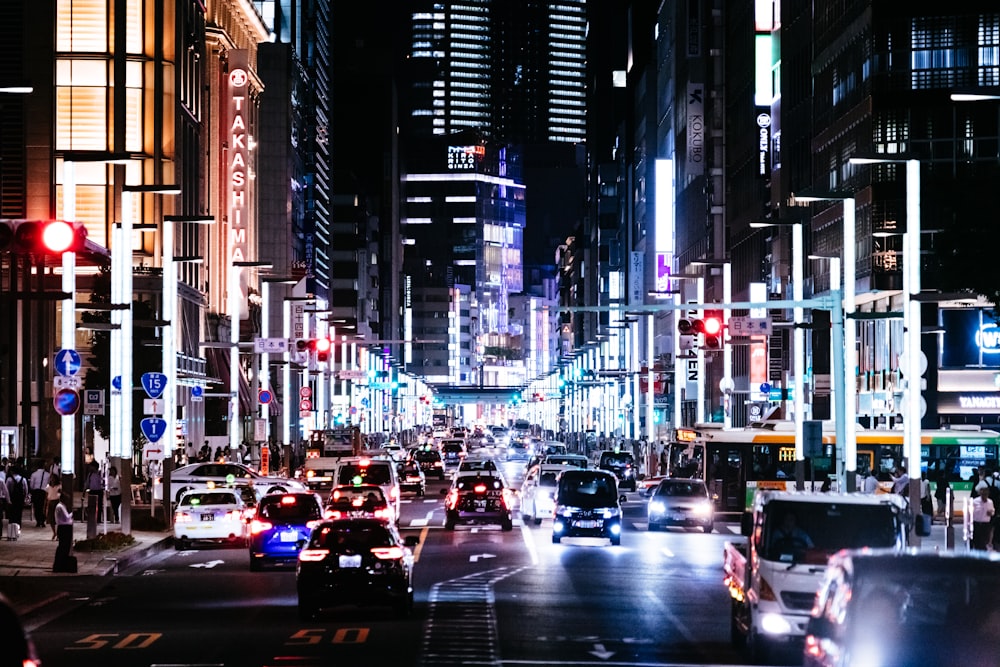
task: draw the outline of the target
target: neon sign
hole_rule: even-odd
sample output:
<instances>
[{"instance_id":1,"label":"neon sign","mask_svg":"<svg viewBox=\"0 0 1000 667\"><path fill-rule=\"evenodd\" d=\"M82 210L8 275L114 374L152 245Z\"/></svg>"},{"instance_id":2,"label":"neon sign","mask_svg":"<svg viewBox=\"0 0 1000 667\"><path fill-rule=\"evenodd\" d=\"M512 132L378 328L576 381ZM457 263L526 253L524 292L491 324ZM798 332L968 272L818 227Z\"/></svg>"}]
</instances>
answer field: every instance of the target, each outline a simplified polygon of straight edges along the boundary
<instances>
[{"instance_id":1,"label":"neon sign","mask_svg":"<svg viewBox=\"0 0 1000 667\"><path fill-rule=\"evenodd\" d=\"M246 51L235 51L230 53L229 94L228 162L229 182L229 254L231 263L245 261L247 252L247 240L246 233L248 162L249 158L247 121L248 101L247 89L249 78L246 67L247 55Z\"/></svg>"}]
</instances>

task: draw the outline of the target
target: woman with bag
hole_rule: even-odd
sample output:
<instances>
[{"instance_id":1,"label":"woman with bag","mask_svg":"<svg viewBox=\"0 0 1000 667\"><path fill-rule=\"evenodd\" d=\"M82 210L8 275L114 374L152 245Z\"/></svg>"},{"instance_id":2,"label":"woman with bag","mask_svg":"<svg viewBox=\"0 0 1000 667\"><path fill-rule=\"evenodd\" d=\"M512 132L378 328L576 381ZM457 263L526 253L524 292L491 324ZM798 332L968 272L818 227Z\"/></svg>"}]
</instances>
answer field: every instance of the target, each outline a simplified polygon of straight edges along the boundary
<instances>
[{"instance_id":1,"label":"woman with bag","mask_svg":"<svg viewBox=\"0 0 1000 667\"><path fill-rule=\"evenodd\" d=\"M46 520L52 531L52 540L57 540L57 528L55 520L55 508L59 501L61 494L61 480L59 474L51 473L49 477L48 485L46 487L46 501L45 512Z\"/></svg>"}]
</instances>

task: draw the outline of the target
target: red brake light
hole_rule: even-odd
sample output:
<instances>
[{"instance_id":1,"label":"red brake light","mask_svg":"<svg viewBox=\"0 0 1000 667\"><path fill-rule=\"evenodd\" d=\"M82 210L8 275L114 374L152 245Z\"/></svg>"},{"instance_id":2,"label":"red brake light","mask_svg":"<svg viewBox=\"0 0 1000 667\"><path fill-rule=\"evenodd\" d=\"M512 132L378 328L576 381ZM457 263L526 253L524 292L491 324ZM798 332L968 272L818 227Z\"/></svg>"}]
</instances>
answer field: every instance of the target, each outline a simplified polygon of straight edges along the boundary
<instances>
[{"instance_id":1,"label":"red brake light","mask_svg":"<svg viewBox=\"0 0 1000 667\"><path fill-rule=\"evenodd\" d=\"M479 494L484 493L485 493L487 488L485 484L477 484L474 488L475 493Z\"/></svg>"},{"instance_id":2,"label":"red brake light","mask_svg":"<svg viewBox=\"0 0 1000 667\"><path fill-rule=\"evenodd\" d=\"M184 523L191 522L192 518L190 514L186 512L181 512L176 515L175 519L175 523Z\"/></svg>"},{"instance_id":3,"label":"red brake light","mask_svg":"<svg viewBox=\"0 0 1000 667\"><path fill-rule=\"evenodd\" d=\"M283 505L296 504L297 500L294 495L286 495L281 498L280 503Z\"/></svg>"},{"instance_id":4,"label":"red brake light","mask_svg":"<svg viewBox=\"0 0 1000 667\"><path fill-rule=\"evenodd\" d=\"M397 486L396 488L395 486L391 488L390 493L390 500L395 500L395 499L397 495Z\"/></svg>"},{"instance_id":5,"label":"red brake light","mask_svg":"<svg viewBox=\"0 0 1000 667\"><path fill-rule=\"evenodd\" d=\"M371 462L370 459L364 458L363 458L358 461L358 466L363 468L369 466L370 462Z\"/></svg>"},{"instance_id":6,"label":"red brake light","mask_svg":"<svg viewBox=\"0 0 1000 667\"><path fill-rule=\"evenodd\" d=\"M333 491L332 499L334 500L338 500L341 496L341 492L337 489Z\"/></svg>"},{"instance_id":7,"label":"red brake light","mask_svg":"<svg viewBox=\"0 0 1000 667\"><path fill-rule=\"evenodd\" d=\"M329 551L325 549L303 549L299 554L299 560L306 562L314 562L323 560L329 553Z\"/></svg>"},{"instance_id":8,"label":"red brake light","mask_svg":"<svg viewBox=\"0 0 1000 667\"><path fill-rule=\"evenodd\" d=\"M397 546L392 547L377 547L371 549L371 553L377 558L385 560L397 560L402 558L404 554L403 549Z\"/></svg>"},{"instance_id":9,"label":"red brake light","mask_svg":"<svg viewBox=\"0 0 1000 667\"><path fill-rule=\"evenodd\" d=\"M251 528L251 533L255 535L272 529L273 527L270 522L254 519L251 523L250 530Z\"/></svg>"}]
</instances>

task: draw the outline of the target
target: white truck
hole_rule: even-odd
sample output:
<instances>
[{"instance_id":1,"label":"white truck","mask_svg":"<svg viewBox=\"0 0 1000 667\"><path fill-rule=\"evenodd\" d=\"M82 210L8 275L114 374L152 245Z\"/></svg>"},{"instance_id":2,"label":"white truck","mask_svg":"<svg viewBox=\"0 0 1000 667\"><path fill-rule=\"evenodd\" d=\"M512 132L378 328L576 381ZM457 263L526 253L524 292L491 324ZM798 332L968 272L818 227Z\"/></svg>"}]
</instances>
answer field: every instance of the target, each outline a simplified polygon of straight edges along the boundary
<instances>
[{"instance_id":1,"label":"white truck","mask_svg":"<svg viewBox=\"0 0 1000 667\"><path fill-rule=\"evenodd\" d=\"M828 493L808 491L761 490L756 494L751 511L742 516L742 533L748 538L745 545L727 541L724 546L724 581L731 595L731 634L734 645L747 651L753 662L767 661L773 652L796 651L800 654L816 592L823 576L829 556L842 549L868 547L905 549L913 517L904 498L895 494ZM917 526L919 536L930 535L928 517L922 517Z\"/></svg>"}]
</instances>

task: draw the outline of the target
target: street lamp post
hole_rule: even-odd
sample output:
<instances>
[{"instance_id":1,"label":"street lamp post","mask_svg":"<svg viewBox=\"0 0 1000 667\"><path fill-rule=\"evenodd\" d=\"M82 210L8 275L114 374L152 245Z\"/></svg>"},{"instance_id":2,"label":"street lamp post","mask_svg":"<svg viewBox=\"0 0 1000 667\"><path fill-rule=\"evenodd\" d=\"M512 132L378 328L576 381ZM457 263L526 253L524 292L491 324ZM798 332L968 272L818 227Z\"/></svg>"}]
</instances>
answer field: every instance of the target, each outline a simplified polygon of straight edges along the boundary
<instances>
[{"instance_id":1,"label":"street lamp post","mask_svg":"<svg viewBox=\"0 0 1000 667\"><path fill-rule=\"evenodd\" d=\"M270 288L271 284L284 285L295 285L298 281L293 277L268 276L261 278L261 289L262 303L261 308L262 322L261 327L262 338L268 339L270 335L271 301ZM270 359L269 351L264 351L260 356L260 367L258 373L258 381L262 390L271 390ZM262 402L260 406L260 418L264 420L265 426L262 448L269 446L270 434L270 404ZM287 393L282 397L286 404L282 410L283 415L288 413L288 399ZM287 335L285 335L285 349L287 350L290 343ZM272 401L276 398L272 395ZM287 321L287 316L283 319Z\"/></svg>"},{"instance_id":2,"label":"street lamp post","mask_svg":"<svg viewBox=\"0 0 1000 667\"><path fill-rule=\"evenodd\" d=\"M824 259L830 261L830 291L835 301L831 314L831 358L834 362L833 375L833 401L835 420L835 438L838 443L846 442L847 434L845 415L845 374L842 368L837 368L842 364L844 357L842 350L844 334L842 301L836 299L840 294L841 261L839 257L829 257L810 254L809 259L817 260ZM838 460L838 488L847 489L846 460L846 449L842 446L837 446ZM841 364L836 363L840 360Z\"/></svg>"},{"instance_id":3,"label":"street lamp post","mask_svg":"<svg viewBox=\"0 0 1000 667\"><path fill-rule=\"evenodd\" d=\"M228 300L228 308L230 319L230 411L231 419L229 427L229 439L230 455L238 450L240 442L241 426L239 405L239 365L240 301L239 297L242 293L240 289L240 277L242 268L249 268L268 269L273 268L272 263L256 261L235 261L231 261L231 271L227 288Z\"/></svg>"}]
</instances>

